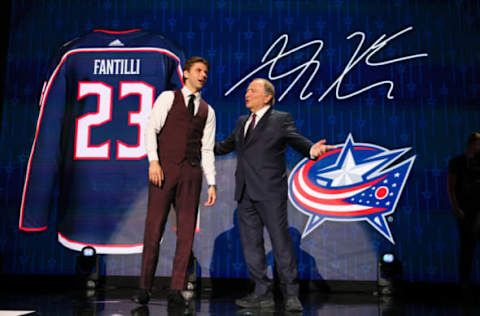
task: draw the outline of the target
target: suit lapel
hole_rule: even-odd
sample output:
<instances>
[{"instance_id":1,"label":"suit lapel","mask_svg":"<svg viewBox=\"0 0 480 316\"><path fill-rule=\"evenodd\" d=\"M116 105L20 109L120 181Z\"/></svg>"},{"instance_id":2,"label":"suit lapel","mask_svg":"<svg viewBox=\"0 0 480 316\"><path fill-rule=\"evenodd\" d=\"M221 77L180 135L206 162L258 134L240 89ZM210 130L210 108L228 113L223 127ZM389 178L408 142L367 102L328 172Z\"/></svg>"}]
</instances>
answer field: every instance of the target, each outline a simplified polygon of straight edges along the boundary
<instances>
[{"instance_id":1,"label":"suit lapel","mask_svg":"<svg viewBox=\"0 0 480 316\"><path fill-rule=\"evenodd\" d=\"M272 111L272 107L270 107L265 113L257 124L252 132L252 134L249 138L246 144L244 139L244 144L246 145L250 145L254 143L260 136L261 135L263 130L268 123L268 121Z\"/></svg>"},{"instance_id":2,"label":"suit lapel","mask_svg":"<svg viewBox=\"0 0 480 316\"><path fill-rule=\"evenodd\" d=\"M242 123L242 127L240 131L241 135L240 133L241 144L244 145L245 143L245 127L247 120L248 122L249 115L246 115Z\"/></svg>"}]
</instances>

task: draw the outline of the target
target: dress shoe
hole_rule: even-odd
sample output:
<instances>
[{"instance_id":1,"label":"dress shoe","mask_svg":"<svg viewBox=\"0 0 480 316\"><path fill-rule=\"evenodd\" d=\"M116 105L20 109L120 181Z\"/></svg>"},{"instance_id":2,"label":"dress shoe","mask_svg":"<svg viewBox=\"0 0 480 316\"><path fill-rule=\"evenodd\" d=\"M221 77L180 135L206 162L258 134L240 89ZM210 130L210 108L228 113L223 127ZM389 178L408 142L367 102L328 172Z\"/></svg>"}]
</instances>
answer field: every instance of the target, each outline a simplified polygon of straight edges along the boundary
<instances>
[{"instance_id":1,"label":"dress shoe","mask_svg":"<svg viewBox=\"0 0 480 316\"><path fill-rule=\"evenodd\" d=\"M235 304L241 307L246 308L270 308L274 307L275 303L272 294L268 294L260 295L253 293L250 294L242 298L238 299L235 300Z\"/></svg>"},{"instance_id":2,"label":"dress shoe","mask_svg":"<svg viewBox=\"0 0 480 316\"><path fill-rule=\"evenodd\" d=\"M169 291L167 295L168 304L168 308L177 308L188 307L188 302L183 296L180 290L169 290Z\"/></svg>"},{"instance_id":3,"label":"dress shoe","mask_svg":"<svg viewBox=\"0 0 480 316\"><path fill-rule=\"evenodd\" d=\"M270 316L275 315L275 307L273 306L274 307L264 308L241 308L236 311L236 315L241 315L260 316Z\"/></svg>"},{"instance_id":4,"label":"dress shoe","mask_svg":"<svg viewBox=\"0 0 480 316\"><path fill-rule=\"evenodd\" d=\"M131 298L133 302L137 303L138 304L143 304L141 305L147 304L149 300L151 295L150 291L149 291L145 289L139 289L137 293Z\"/></svg>"},{"instance_id":5,"label":"dress shoe","mask_svg":"<svg viewBox=\"0 0 480 316\"><path fill-rule=\"evenodd\" d=\"M149 310L148 305L143 305L141 306L134 308L136 309L131 310L130 315L133 316L149 316Z\"/></svg>"},{"instance_id":6,"label":"dress shoe","mask_svg":"<svg viewBox=\"0 0 480 316\"><path fill-rule=\"evenodd\" d=\"M285 302L285 310L289 312L301 312L303 311L303 307L298 297L296 296L287 296Z\"/></svg>"}]
</instances>

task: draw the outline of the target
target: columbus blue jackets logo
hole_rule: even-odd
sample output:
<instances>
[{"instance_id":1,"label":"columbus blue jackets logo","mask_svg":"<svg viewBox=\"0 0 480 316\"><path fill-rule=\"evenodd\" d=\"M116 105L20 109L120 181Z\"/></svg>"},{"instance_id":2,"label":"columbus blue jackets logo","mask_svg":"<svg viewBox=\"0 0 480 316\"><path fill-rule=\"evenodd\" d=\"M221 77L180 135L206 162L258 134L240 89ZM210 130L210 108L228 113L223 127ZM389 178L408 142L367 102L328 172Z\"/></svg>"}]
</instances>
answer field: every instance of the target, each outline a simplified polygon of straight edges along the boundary
<instances>
[{"instance_id":1,"label":"columbus blue jackets logo","mask_svg":"<svg viewBox=\"0 0 480 316\"><path fill-rule=\"evenodd\" d=\"M303 233L303 237L307 236L325 221L366 221L391 242L394 243L386 218L395 211L396 206L415 159L415 155L401 162L395 163L399 158L411 148L406 148L391 150L372 144L354 142L352 135L349 135L344 144L337 145L335 149L329 151L316 160L305 159L296 165L289 178L289 198L292 204L300 211L310 217Z\"/></svg>"}]
</instances>

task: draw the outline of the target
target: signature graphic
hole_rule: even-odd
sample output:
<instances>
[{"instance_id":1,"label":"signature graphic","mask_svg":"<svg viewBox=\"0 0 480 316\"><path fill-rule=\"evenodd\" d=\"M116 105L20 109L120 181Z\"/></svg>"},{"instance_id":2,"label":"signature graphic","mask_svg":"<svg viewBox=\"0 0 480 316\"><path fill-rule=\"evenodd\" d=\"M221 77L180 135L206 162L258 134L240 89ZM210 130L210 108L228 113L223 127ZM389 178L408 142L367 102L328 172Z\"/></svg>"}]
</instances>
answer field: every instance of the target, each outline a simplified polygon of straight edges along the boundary
<instances>
[{"instance_id":1,"label":"signature graphic","mask_svg":"<svg viewBox=\"0 0 480 316\"><path fill-rule=\"evenodd\" d=\"M268 79L274 81L294 74L298 74L279 97L277 101L281 101L304 75L308 78L300 93L299 100L305 100L311 97L313 92L308 92L311 82L315 77L320 67L320 62L317 58L324 46L323 40L316 39L289 50L287 50L288 38L288 34L283 34L271 45L264 55L259 66L231 87L224 95L227 96L242 84L256 74L265 68L269 67L268 74ZM389 42L412 30L412 25L388 37L384 34L379 37L376 41L361 53L365 40L365 33L358 31L353 33L346 38L349 39L358 38L359 42L357 47L341 74L337 78L325 91L318 99L320 103L334 88L336 98L342 100L350 98L376 87L383 85L387 86L388 90L386 95L388 99L393 99L394 82L391 80L384 80L373 83L350 93L342 95L340 91L344 78L356 65L362 61L368 66L375 67L396 63L412 59L427 57L427 53L416 54L380 61L371 61L374 56L389 44ZM282 73L278 74L274 74L277 63L289 56L302 50L312 50L312 47L314 51L309 60ZM270 57L271 52L278 49L280 46L277 56Z\"/></svg>"}]
</instances>

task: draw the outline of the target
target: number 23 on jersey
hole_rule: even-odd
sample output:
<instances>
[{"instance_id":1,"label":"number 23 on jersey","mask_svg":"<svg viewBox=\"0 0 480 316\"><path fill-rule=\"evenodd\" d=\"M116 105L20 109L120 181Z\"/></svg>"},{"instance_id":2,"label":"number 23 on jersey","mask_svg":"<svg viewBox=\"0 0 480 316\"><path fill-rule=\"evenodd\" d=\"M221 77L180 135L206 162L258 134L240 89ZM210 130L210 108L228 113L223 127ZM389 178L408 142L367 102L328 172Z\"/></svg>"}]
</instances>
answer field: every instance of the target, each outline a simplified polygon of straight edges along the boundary
<instances>
[{"instance_id":1,"label":"number 23 on jersey","mask_svg":"<svg viewBox=\"0 0 480 316\"><path fill-rule=\"evenodd\" d=\"M107 140L99 145L90 145L91 133L91 127L100 126L112 120L113 94L113 87L102 82L78 82L78 100L91 95L97 96L97 111L94 113L89 113L77 118L75 128L74 159L81 160L106 160L110 159L111 140ZM129 112L128 121L128 125L136 125L138 129L137 139L137 143L130 145L125 143L120 140L116 140L117 152L116 159L120 160L137 159L141 159L146 156L145 143L145 129L153 104L155 92L155 88L147 83L139 81L132 82L119 82L119 100L131 95L139 95L139 110L135 112Z\"/></svg>"}]
</instances>

